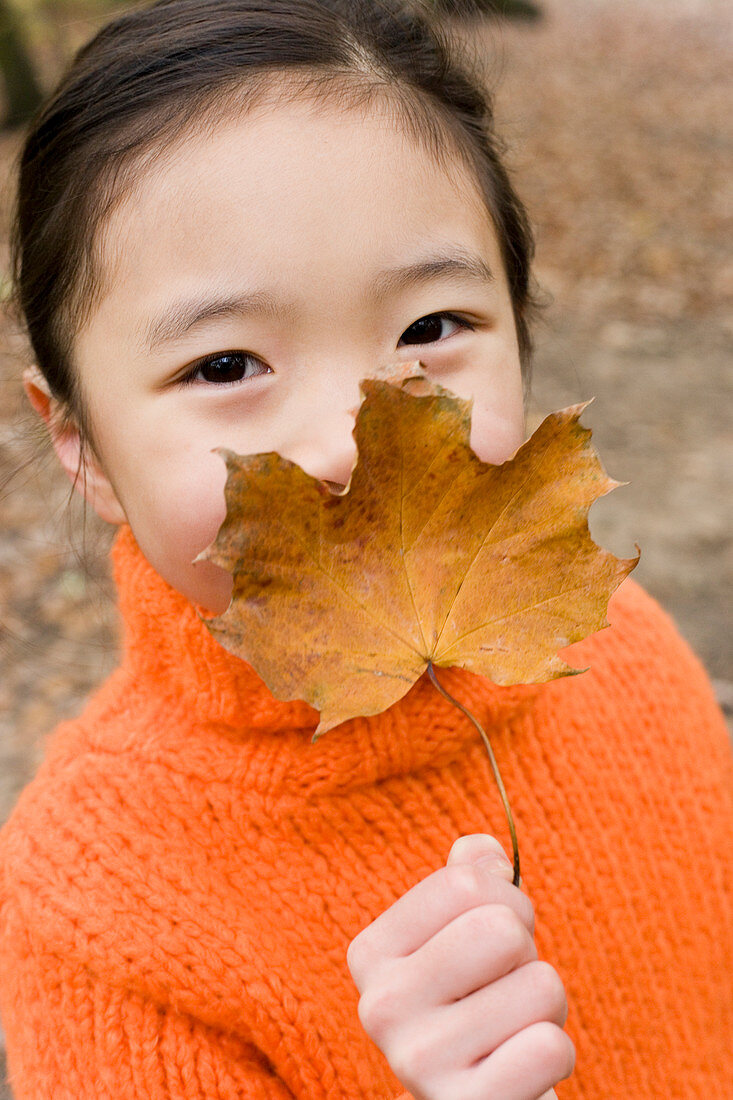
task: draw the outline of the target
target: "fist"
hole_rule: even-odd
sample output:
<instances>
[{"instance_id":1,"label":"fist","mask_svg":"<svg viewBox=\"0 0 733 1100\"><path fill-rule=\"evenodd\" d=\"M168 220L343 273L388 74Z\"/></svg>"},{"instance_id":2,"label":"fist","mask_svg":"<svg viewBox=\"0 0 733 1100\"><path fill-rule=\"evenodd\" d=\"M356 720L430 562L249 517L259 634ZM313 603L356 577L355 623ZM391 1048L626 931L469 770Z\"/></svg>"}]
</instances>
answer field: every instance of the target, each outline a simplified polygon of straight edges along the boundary
<instances>
[{"instance_id":1,"label":"fist","mask_svg":"<svg viewBox=\"0 0 733 1100\"><path fill-rule=\"evenodd\" d=\"M396 1075L416 1100L550 1100L553 1085L572 1074L575 1060L574 1045L562 1029L567 1016L566 994L556 970L538 959L533 937L535 916L529 899L512 884L512 866L497 841L488 835L476 834L457 839L444 866L414 886L360 933L350 944L346 960L360 995L358 1015L365 1030L383 1052Z\"/></svg>"}]
</instances>

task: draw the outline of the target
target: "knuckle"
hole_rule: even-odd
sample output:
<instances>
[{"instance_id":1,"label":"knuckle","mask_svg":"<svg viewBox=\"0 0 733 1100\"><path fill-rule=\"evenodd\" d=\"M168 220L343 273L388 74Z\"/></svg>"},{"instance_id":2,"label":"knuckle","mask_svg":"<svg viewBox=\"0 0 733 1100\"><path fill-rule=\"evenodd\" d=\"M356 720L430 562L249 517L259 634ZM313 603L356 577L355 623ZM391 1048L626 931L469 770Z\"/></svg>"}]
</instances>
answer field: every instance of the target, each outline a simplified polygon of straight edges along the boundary
<instances>
[{"instance_id":1,"label":"knuckle","mask_svg":"<svg viewBox=\"0 0 733 1100\"><path fill-rule=\"evenodd\" d=\"M408 1086L418 1081L434 1075L436 1070L436 1058L442 1048L441 1044L427 1027L421 1026L419 1030L414 1030L403 1036L390 1053L389 1062L397 1077Z\"/></svg>"},{"instance_id":2,"label":"knuckle","mask_svg":"<svg viewBox=\"0 0 733 1100\"><path fill-rule=\"evenodd\" d=\"M518 959L526 954L530 938L525 925L517 915L514 910L507 906L499 904L484 907L487 912L488 930L493 939L501 946L502 954L512 959Z\"/></svg>"},{"instance_id":3,"label":"knuckle","mask_svg":"<svg viewBox=\"0 0 733 1100\"><path fill-rule=\"evenodd\" d=\"M400 1013L400 1000L397 990L383 979L379 985L366 990L360 998L358 1005L358 1016L365 1031L378 1045L382 1046L386 1037L399 1021Z\"/></svg>"},{"instance_id":4,"label":"knuckle","mask_svg":"<svg viewBox=\"0 0 733 1100\"><path fill-rule=\"evenodd\" d=\"M520 896L523 900L524 915L523 919L531 937L534 937L535 929L535 910L532 901L525 895L521 894Z\"/></svg>"},{"instance_id":5,"label":"knuckle","mask_svg":"<svg viewBox=\"0 0 733 1100\"><path fill-rule=\"evenodd\" d=\"M530 962L533 993L543 1012L552 1021L562 1026L567 1018L568 1010L567 1000L564 985L557 971L548 962L542 961Z\"/></svg>"},{"instance_id":6,"label":"knuckle","mask_svg":"<svg viewBox=\"0 0 733 1100\"><path fill-rule=\"evenodd\" d=\"M468 909L482 900L483 895L484 877L476 867L470 864L454 864L444 868L441 873L445 879L444 885L451 895L463 909Z\"/></svg>"},{"instance_id":7,"label":"knuckle","mask_svg":"<svg viewBox=\"0 0 733 1100\"><path fill-rule=\"evenodd\" d=\"M460 933L460 941L465 942L481 941L492 935L495 926L492 920L489 905L478 905L464 912L454 925L456 933Z\"/></svg>"},{"instance_id":8,"label":"knuckle","mask_svg":"<svg viewBox=\"0 0 733 1100\"><path fill-rule=\"evenodd\" d=\"M363 932L357 935L350 943L347 950L346 959L347 965L354 981L358 984L368 967L368 960L369 952L368 943Z\"/></svg>"},{"instance_id":9,"label":"knuckle","mask_svg":"<svg viewBox=\"0 0 733 1100\"><path fill-rule=\"evenodd\" d=\"M516 909L517 914L531 936L535 933L535 911L531 899L505 881L493 875L487 875L479 865L457 863L448 865L435 873L441 877L441 889L449 892L462 912L478 906L491 903L500 904L498 898L511 898L511 905L506 905L506 909Z\"/></svg>"},{"instance_id":10,"label":"knuckle","mask_svg":"<svg viewBox=\"0 0 733 1100\"><path fill-rule=\"evenodd\" d=\"M483 953L489 953L496 963L507 970L512 970L537 958L533 941L520 917L508 906L497 904L483 904L466 911L455 924L455 933L463 944L472 943L480 945Z\"/></svg>"},{"instance_id":11,"label":"knuckle","mask_svg":"<svg viewBox=\"0 0 733 1100\"><path fill-rule=\"evenodd\" d=\"M350 942L347 949L346 958L347 966L353 978L359 970L359 950L358 937Z\"/></svg>"},{"instance_id":12,"label":"knuckle","mask_svg":"<svg viewBox=\"0 0 733 1100\"><path fill-rule=\"evenodd\" d=\"M574 1044L568 1035L557 1025L547 1022L534 1025L534 1051L537 1062L552 1079L557 1081L570 1076L574 1070L576 1053Z\"/></svg>"}]
</instances>

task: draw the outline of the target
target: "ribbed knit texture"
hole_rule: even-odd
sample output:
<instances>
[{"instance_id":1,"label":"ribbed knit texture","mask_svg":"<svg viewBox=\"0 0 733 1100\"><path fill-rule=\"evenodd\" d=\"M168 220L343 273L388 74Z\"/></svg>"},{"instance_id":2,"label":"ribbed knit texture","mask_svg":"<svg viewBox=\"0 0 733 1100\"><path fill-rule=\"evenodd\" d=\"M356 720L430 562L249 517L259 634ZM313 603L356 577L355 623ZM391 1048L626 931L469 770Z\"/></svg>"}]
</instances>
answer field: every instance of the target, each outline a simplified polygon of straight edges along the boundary
<instances>
[{"instance_id":1,"label":"ribbed knit texture","mask_svg":"<svg viewBox=\"0 0 733 1100\"><path fill-rule=\"evenodd\" d=\"M275 702L251 668L216 646L191 605L159 579L124 528L114 550L126 642L123 663L77 720L63 724L51 739L45 761L0 835L0 1006L7 1037L11 1081L17 1100L382 1100L400 1095L401 1086L357 1019L358 996L345 963L350 939L417 881L443 865L455 837L490 831L509 848L507 828L483 746L472 727L423 680L385 715L347 723L311 743L316 713L304 704ZM702 669L656 604L628 580L611 603L611 628L566 651L569 660L592 671L542 687L503 689L453 669L444 679L487 725L515 814L523 863L523 887L536 905L538 954L559 969L569 996L567 1030L578 1048L575 1074L557 1089L560 1100L729 1100L733 1093L733 1022L730 900L731 764L726 731Z\"/></svg>"}]
</instances>

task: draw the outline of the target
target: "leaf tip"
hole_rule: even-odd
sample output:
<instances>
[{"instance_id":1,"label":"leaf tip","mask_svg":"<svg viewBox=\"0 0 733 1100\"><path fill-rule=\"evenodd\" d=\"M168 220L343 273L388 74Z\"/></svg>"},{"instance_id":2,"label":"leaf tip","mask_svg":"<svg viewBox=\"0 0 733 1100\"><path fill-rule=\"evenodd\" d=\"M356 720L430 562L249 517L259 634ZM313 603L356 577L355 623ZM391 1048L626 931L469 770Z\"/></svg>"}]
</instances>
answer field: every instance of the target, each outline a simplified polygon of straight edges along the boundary
<instances>
[{"instance_id":1,"label":"leaf tip","mask_svg":"<svg viewBox=\"0 0 733 1100\"><path fill-rule=\"evenodd\" d=\"M625 559L621 559L620 565L622 572L622 579L629 575L636 567L639 563L641 556L641 549L638 543L635 543L636 555L635 557Z\"/></svg>"},{"instance_id":2,"label":"leaf tip","mask_svg":"<svg viewBox=\"0 0 733 1100\"><path fill-rule=\"evenodd\" d=\"M236 462L240 457L237 453L226 447L216 447L211 450L211 454L215 454L222 458L228 468Z\"/></svg>"},{"instance_id":3,"label":"leaf tip","mask_svg":"<svg viewBox=\"0 0 733 1100\"><path fill-rule=\"evenodd\" d=\"M591 397L585 401L571 405L566 408L555 413L551 413L550 416L561 417L565 417L569 423L574 423L578 422L580 418L588 407L595 401L595 397Z\"/></svg>"},{"instance_id":4,"label":"leaf tip","mask_svg":"<svg viewBox=\"0 0 733 1100\"><path fill-rule=\"evenodd\" d=\"M422 362L418 360L386 363L375 369L371 375L361 380L360 385L360 391L365 398L371 388L370 383L384 383L403 388L411 381L427 381L425 368Z\"/></svg>"},{"instance_id":5,"label":"leaf tip","mask_svg":"<svg viewBox=\"0 0 733 1100\"><path fill-rule=\"evenodd\" d=\"M191 564L194 565L206 563L212 563L229 572L232 572L232 567L225 556L222 557L220 553L219 539L221 532L221 527L215 539L198 554L192 560Z\"/></svg>"},{"instance_id":6,"label":"leaf tip","mask_svg":"<svg viewBox=\"0 0 733 1100\"><path fill-rule=\"evenodd\" d=\"M321 711L319 722L311 738L311 743L314 744L326 733L346 720L344 717L324 717Z\"/></svg>"},{"instance_id":7,"label":"leaf tip","mask_svg":"<svg viewBox=\"0 0 733 1100\"><path fill-rule=\"evenodd\" d=\"M587 666L584 668L576 668L567 664L564 675L569 676L573 676L581 675L589 671L591 666Z\"/></svg>"},{"instance_id":8,"label":"leaf tip","mask_svg":"<svg viewBox=\"0 0 733 1100\"><path fill-rule=\"evenodd\" d=\"M639 563L641 556L641 549L638 543L635 543L636 556L628 558L616 558L615 562L617 569L617 579L613 589L619 586L622 582L636 567Z\"/></svg>"}]
</instances>

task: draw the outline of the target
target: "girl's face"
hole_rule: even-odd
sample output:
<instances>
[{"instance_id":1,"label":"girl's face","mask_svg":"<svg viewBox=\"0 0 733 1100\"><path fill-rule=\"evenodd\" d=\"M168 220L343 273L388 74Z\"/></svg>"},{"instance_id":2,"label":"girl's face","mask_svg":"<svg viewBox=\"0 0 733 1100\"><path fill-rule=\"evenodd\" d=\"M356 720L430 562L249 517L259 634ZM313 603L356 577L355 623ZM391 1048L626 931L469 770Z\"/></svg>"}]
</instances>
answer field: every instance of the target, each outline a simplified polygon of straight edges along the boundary
<instances>
[{"instance_id":1,"label":"girl's face","mask_svg":"<svg viewBox=\"0 0 733 1100\"><path fill-rule=\"evenodd\" d=\"M355 456L352 432L361 379L390 364L420 359L428 376L463 397L473 398L472 445L482 459L501 463L523 440L523 395L515 325L497 240L475 182L456 159L444 166L394 124L387 109L372 107L367 114L298 102L275 105L185 139L160 163L142 170L135 189L106 223L101 248L107 290L75 343L75 363L93 432L97 458L86 491L104 519L129 523L145 556L172 586L211 612L222 612L230 601L231 577L211 564L192 561L213 540L224 517L225 463L212 450L221 446L243 454L275 450L318 478L347 483ZM74 468L66 438L64 462Z\"/></svg>"}]
</instances>

